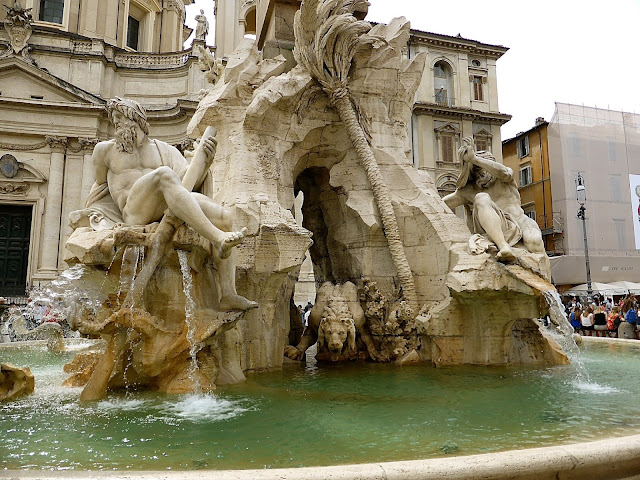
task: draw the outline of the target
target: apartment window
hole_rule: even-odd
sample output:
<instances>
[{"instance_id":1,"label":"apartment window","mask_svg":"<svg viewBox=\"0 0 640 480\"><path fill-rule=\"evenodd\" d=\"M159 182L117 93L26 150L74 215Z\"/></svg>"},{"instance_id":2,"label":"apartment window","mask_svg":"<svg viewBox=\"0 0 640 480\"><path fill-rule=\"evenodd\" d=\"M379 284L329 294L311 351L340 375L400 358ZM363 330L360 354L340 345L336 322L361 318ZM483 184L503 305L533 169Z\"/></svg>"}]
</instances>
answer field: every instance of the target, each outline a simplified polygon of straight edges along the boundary
<instances>
[{"instance_id":1,"label":"apartment window","mask_svg":"<svg viewBox=\"0 0 640 480\"><path fill-rule=\"evenodd\" d=\"M624 220L614 220L614 224L616 236L618 250L626 250L625 233L625 225Z\"/></svg>"},{"instance_id":2,"label":"apartment window","mask_svg":"<svg viewBox=\"0 0 640 480\"><path fill-rule=\"evenodd\" d=\"M621 188L620 181L619 177L615 176L610 176L611 202L620 203L621 201Z\"/></svg>"},{"instance_id":3,"label":"apartment window","mask_svg":"<svg viewBox=\"0 0 640 480\"><path fill-rule=\"evenodd\" d=\"M442 155L441 159L445 162L454 162L454 150L453 146L454 142L453 136L449 135L443 135L441 138L442 151Z\"/></svg>"},{"instance_id":4,"label":"apartment window","mask_svg":"<svg viewBox=\"0 0 640 480\"><path fill-rule=\"evenodd\" d=\"M440 197L443 197L447 195L455 192L457 188L455 182L447 182L437 188L438 194L439 192Z\"/></svg>"},{"instance_id":5,"label":"apartment window","mask_svg":"<svg viewBox=\"0 0 640 480\"><path fill-rule=\"evenodd\" d=\"M483 77L481 76L473 76L473 88L474 100L479 101L484 101L483 81Z\"/></svg>"},{"instance_id":6,"label":"apartment window","mask_svg":"<svg viewBox=\"0 0 640 480\"><path fill-rule=\"evenodd\" d=\"M130 49L138 50L138 45L140 24L139 20L131 16L128 17L127 39L126 43L127 47L132 48Z\"/></svg>"},{"instance_id":7,"label":"apartment window","mask_svg":"<svg viewBox=\"0 0 640 480\"><path fill-rule=\"evenodd\" d=\"M517 141L517 149L518 157L521 158L525 157L529 155L529 141L528 136L524 136L524 137L518 140Z\"/></svg>"},{"instance_id":8,"label":"apartment window","mask_svg":"<svg viewBox=\"0 0 640 480\"><path fill-rule=\"evenodd\" d=\"M528 166L521 168L519 172L519 187L523 187L532 183L532 171L531 166Z\"/></svg>"},{"instance_id":9,"label":"apartment window","mask_svg":"<svg viewBox=\"0 0 640 480\"><path fill-rule=\"evenodd\" d=\"M60 24L64 23L63 22L64 4L64 0L40 0L39 16L39 20L42 21Z\"/></svg>"},{"instance_id":10,"label":"apartment window","mask_svg":"<svg viewBox=\"0 0 640 480\"><path fill-rule=\"evenodd\" d=\"M440 125L434 129L435 137L435 143L437 147L435 153L437 157L437 162L453 163L457 163L457 149L459 146L459 135L460 133L459 124L455 123L446 123L438 121L435 121L436 125Z\"/></svg>"},{"instance_id":11,"label":"apartment window","mask_svg":"<svg viewBox=\"0 0 640 480\"><path fill-rule=\"evenodd\" d=\"M608 150L609 160L612 161L616 161L617 159L617 151L615 139L609 138L608 141Z\"/></svg>"},{"instance_id":12,"label":"apartment window","mask_svg":"<svg viewBox=\"0 0 640 480\"><path fill-rule=\"evenodd\" d=\"M490 127L486 126L474 125L474 128L478 128L473 134L476 151L485 151L492 152L492 135L490 131Z\"/></svg>"},{"instance_id":13,"label":"apartment window","mask_svg":"<svg viewBox=\"0 0 640 480\"><path fill-rule=\"evenodd\" d=\"M439 61L434 64L434 91L435 101L438 105L447 106L453 105L453 98L451 98L451 93L453 92L452 73L450 66L445 61Z\"/></svg>"},{"instance_id":14,"label":"apartment window","mask_svg":"<svg viewBox=\"0 0 640 480\"><path fill-rule=\"evenodd\" d=\"M572 155L575 157L581 156L581 139L575 136L571 138L571 145Z\"/></svg>"},{"instance_id":15,"label":"apartment window","mask_svg":"<svg viewBox=\"0 0 640 480\"><path fill-rule=\"evenodd\" d=\"M524 212L526 216L527 216L533 220L536 221L536 213L535 209L530 209L532 210L527 210Z\"/></svg>"}]
</instances>

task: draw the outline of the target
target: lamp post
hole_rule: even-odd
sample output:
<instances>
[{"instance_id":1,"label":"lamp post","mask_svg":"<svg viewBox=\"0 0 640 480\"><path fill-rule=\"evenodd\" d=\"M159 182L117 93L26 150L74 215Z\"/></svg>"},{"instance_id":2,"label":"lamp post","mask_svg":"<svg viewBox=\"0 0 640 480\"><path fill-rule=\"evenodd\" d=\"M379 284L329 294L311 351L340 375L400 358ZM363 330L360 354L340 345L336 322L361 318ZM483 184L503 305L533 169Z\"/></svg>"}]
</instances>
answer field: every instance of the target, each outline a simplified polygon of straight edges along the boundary
<instances>
[{"instance_id":1,"label":"lamp post","mask_svg":"<svg viewBox=\"0 0 640 480\"><path fill-rule=\"evenodd\" d=\"M585 262L586 266L587 286L587 294L590 301L592 293L592 288L589 257L586 224L585 208L586 198L586 189L582 175L578 172L576 180L576 196L577 202L580 206L577 213L577 218L582 220L584 240Z\"/></svg>"}]
</instances>

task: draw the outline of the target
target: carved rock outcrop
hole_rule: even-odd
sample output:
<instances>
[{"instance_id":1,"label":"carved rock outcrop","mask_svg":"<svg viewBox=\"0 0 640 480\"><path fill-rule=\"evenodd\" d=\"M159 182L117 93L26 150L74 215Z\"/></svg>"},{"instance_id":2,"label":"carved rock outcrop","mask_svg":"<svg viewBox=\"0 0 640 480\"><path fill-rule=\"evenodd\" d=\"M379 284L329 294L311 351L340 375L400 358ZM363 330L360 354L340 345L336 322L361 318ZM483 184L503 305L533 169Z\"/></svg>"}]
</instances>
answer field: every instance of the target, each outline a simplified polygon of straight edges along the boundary
<instances>
[{"instance_id":1,"label":"carved rock outcrop","mask_svg":"<svg viewBox=\"0 0 640 480\"><path fill-rule=\"evenodd\" d=\"M108 342L105 352L98 361L94 355L79 354L66 370L74 374L65 384L76 386L85 385L82 400L99 398L109 389L140 385L171 393L184 393L199 388L205 391L213 390L220 370L239 371L238 357L233 352L221 353L220 336L242 318L244 312L221 309L218 277L208 243L187 226L179 227L172 240L171 247L163 257L144 290L140 308L125 304L125 297L133 288L144 263L145 246L150 245L150 237L155 229L153 225L145 227L125 227L99 232L86 228L77 228L68 241L68 250L73 253L66 261L77 265L77 273L65 288L76 304L68 318L70 325L81 333L104 338ZM102 278L98 291L86 292L86 285L95 285L98 277ZM184 250L182 265L177 250ZM185 275L192 284L185 288Z\"/></svg>"},{"instance_id":2,"label":"carved rock outcrop","mask_svg":"<svg viewBox=\"0 0 640 480\"><path fill-rule=\"evenodd\" d=\"M12 400L21 396L32 394L34 390L35 383L33 375L28 367L21 368L8 363L0 363L0 401Z\"/></svg>"}]
</instances>

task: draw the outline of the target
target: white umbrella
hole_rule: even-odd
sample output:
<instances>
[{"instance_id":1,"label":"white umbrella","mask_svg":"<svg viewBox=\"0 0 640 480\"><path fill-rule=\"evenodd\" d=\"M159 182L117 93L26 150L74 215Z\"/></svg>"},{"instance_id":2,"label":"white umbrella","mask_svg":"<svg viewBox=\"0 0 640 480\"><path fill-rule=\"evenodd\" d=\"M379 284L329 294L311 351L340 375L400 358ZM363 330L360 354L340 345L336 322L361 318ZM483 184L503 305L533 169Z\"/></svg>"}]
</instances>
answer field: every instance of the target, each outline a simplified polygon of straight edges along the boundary
<instances>
[{"instance_id":1,"label":"white umbrella","mask_svg":"<svg viewBox=\"0 0 640 480\"><path fill-rule=\"evenodd\" d=\"M591 289L593 293L599 293L605 295L624 295L628 293L628 289L615 285L611 284L596 282L591 282ZM565 295L570 295L583 296L587 295L587 284L585 283L573 287L567 291L564 292Z\"/></svg>"},{"instance_id":2,"label":"white umbrella","mask_svg":"<svg viewBox=\"0 0 640 480\"><path fill-rule=\"evenodd\" d=\"M618 281L614 282L611 282L610 285L616 286L624 289L634 294L640 294L640 283L633 282L627 281Z\"/></svg>"}]
</instances>

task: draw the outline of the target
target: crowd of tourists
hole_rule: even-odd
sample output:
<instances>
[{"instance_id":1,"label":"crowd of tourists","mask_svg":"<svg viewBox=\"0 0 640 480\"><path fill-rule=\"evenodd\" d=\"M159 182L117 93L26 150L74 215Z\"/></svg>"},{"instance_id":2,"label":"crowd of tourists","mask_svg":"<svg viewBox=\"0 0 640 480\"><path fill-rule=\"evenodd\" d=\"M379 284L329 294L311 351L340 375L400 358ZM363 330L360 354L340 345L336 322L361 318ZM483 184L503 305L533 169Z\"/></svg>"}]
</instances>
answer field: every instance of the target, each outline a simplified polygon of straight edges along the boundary
<instances>
[{"instance_id":1,"label":"crowd of tourists","mask_svg":"<svg viewBox=\"0 0 640 480\"><path fill-rule=\"evenodd\" d=\"M640 322L638 319L638 302L636 298L632 293L616 301L611 297L602 297L595 295L591 301L586 301L583 305L578 298L574 296L569 299L565 306L568 317L571 324L576 331L585 330L608 331L618 331L620 325L625 322L630 324L635 328L640 327Z\"/></svg>"}]
</instances>

